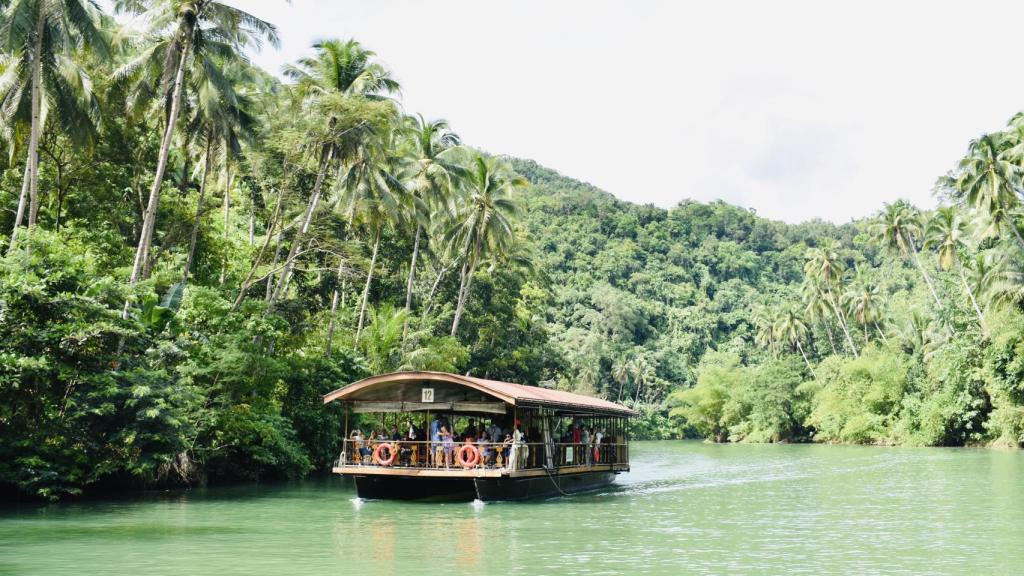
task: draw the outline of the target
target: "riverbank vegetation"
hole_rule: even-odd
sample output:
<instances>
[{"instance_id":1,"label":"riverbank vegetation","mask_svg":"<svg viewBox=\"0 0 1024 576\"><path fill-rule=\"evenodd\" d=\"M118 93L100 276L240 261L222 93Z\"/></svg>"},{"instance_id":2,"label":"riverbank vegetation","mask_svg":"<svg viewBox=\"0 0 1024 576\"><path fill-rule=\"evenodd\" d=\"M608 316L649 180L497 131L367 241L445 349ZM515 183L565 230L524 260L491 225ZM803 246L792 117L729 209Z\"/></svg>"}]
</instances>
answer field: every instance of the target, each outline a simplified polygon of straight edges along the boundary
<instances>
[{"instance_id":1,"label":"riverbank vegetation","mask_svg":"<svg viewBox=\"0 0 1024 576\"><path fill-rule=\"evenodd\" d=\"M941 445L1021 443L1024 436L1024 344L1019 123L972 143L967 156L938 186L947 207L927 214L896 200L875 218L839 226L821 222L787 225L726 204L685 201L670 210L630 204L531 162L483 154L462 141L449 124L402 109L399 82L379 56L355 40L322 40L277 78L247 61L248 51L278 41L273 25L214 0L120 0L116 9L133 17L131 29L83 0L8 0L0 29L0 137L9 152L0 159L0 231L5 235L0 263L0 485L23 494L55 498L100 486L161 486L303 475L336 459L343 417L339 406L322 406L319 395L368 374L401 369L444 370L574 390L637 407L636 437L698 435L722 441L828 441Z\"/></svg>"}]
</instances>

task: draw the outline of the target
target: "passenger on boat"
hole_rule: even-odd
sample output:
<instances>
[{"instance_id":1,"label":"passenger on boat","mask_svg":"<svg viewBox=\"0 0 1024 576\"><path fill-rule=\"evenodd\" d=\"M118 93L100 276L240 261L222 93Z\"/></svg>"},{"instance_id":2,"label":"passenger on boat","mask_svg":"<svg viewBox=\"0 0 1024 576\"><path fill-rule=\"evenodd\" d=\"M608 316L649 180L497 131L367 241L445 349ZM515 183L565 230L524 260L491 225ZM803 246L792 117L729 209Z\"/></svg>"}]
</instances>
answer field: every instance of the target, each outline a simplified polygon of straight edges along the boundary
<instances>
[{"instance_id":1,"label":"passenger on boat","mask_svg":"<svg viewBox=\"0 0 1024 576\"><path fill-rule=\"evenodd\" d=\"M474 441L476 437L477 433L477 429L475 419L470 419L467 426L462 433L462 439L466 441Z\"/></svg>"},{"instance_id":2,"label":"passenger on boat","mask_svg":"<svg viewBox=\"0 0 1024 576\"><path fill-rule=\"evenodd\" d=\"M501 429L496 420L492 420L491 426L487 429L490 437L495 443L500 443L504 436Z\"/></svg>"},{"instance_id":3,"label":"passenger on boat","mask_svg":"<svg viewBox=\"0 0 1024 576\"><path fill-rule=\"evenodd\" d=\"M444 458L444 464L446 468L450 468L454 455L454 439L453 435L446 425L442 424L440 431L441 438L443 446Z\"/></svg>"},{"instance_id":4,"label":"passenger on boat","mask_svg":"<svg viewBox=\"0 0 1024 576\"><path fill-rule=\"evenodd\" d=\"M359 456L358 460L360 465L365 458L369 457L371 451L366 445L365 439L361 430L357 428L350 435L354 449Z\"/></svg>"},{"instance_id":5,"label":"passenger on boat","mask_svg":"<svg viewBox=\"0 0 1024 576\"><path fill-rule=\"evenodd\" d=\"M584 454L584 463L589 466L592 462L592 455L591 432L585 426L582 431L581 443L582 445L582 450Z\"/></svg>"},{"instance_id":6,"label":"passenger on boat","mask_svg":"<svg viewBox=\"0 0 1024 576\"><path fill-rule=\"evenodd\" d=\"M390 441L402 441L402 436L399 431L397 425L392 425L391 430Z\"/></svg>"},{"instance_id":7,"label":"passenger on boat","mask_svg":"<svg viewBox=\"0 0 1024 576\"><path fill-rule=\"evenodd\" d=\"M494 455L494 451L491 445L490 437L487 431L483 430L478 437L477 441L481 455L482 463L484 467L488 466Z\"/></svg>"},{"instance_id":8,"label":"passenger on boat","mask_svg":"<svg viewBox=\"0 0 1024 576\"><path fill-rule=\"evenodd\" d=\"M440 431L441 423L439 418L435 413L434 417L429 426L430 430L430 437L431 445L429 457L431 465L439 466L438 457L441 447L441 438Z\"/></svg>"},{"instance_id":9,"label":"passenger on boat","mask_svg":"<svg viewBox=\"0 0 1024 576\"><path fill-rule=\"evenodd\" d=\"M506 434L502 443L501 453L504 464L506 468L512 468L512 462L510 457L513 444L513 440L511 434Z\"/></svg>"}]
</instances>

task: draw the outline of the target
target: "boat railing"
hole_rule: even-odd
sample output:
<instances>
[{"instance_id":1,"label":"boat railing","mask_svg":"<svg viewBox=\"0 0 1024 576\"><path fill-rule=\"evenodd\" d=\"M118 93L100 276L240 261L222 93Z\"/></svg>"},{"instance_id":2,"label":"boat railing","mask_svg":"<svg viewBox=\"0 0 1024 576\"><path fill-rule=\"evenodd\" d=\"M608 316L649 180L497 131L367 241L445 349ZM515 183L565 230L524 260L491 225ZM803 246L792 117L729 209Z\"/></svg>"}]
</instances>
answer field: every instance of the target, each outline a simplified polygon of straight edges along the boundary
<instances>
[{"instance_id":1,"label":"boat railing","mask_svg":"<svg viewBox=\"0 0 1024 576\"><path fill-rule=\"evenodd\" d=\"M345 439L338 461L338 467L364 466L369 467L455 469L498 469L515 470L575 467L586 467L628 463L628 444L603 441L599 444L552 442L499 443L467 441L450 443L415 440ZM461 449L467 445L472 445L480 458L474 458L473 451ZM477 460L471 467L466 460ZM460 450L465 457L460 460Z\"/></svg>"}]
</instances>

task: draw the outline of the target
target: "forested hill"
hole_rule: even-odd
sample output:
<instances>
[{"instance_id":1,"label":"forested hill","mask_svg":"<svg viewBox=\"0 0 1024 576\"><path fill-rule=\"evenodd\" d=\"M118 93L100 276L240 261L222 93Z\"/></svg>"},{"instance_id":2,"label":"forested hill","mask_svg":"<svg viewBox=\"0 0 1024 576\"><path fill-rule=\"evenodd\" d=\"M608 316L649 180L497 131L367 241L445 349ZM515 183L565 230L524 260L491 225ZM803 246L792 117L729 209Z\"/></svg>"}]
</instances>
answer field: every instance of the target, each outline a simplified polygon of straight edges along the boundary
<instances>
[{"instance_id":1,"label":"forested hill","mask_svg":"<svg viewBox=\"0 0 1024 576\"><path fill-rule=\"evenodd\" d=\"M721 441L828 441L949 445L997 443L1015 445L1024 440L1021 319L1019 311L1021 273L1013 257L1018 247L986 227L984 214L967 214L952 206L925 214L899 200L880 208L879 216L838 226L820 221L791 225L758 217L752 211L721 202L703 203L685 200L670 210L633 204L526 160L512 160L514 168L529 179L527 225L551 293L547 328L565 386L632 404L644 414L635 431L646 438L693 434ZM957 202L956 187L944 191Z\"/></svg>"},{"instance_id":2,"label":"forested hill","mask_svg":"<svg viewBox=\"0 0 1024 576\"><path fill-rule=\"evenodd\" d=\"M538 268L546 274L553 295L547 317L552 343L568 366L565 374L585 390L615 399L660 404L672 390L693 385L699 361L708 350L740 346L753 340L750 312L755 304L776 302L795 293L802 279L806 250L826 237L851 242L858 230L854 224L838 226L822 221L791 225L758 217L753 211L722 202L702 203L686 199L670 210L622 201L591 185L574 180L528 160L513 159L512 166L532 183L526 192L528 232L538 250Z\"/></svg>"}]
</instances>

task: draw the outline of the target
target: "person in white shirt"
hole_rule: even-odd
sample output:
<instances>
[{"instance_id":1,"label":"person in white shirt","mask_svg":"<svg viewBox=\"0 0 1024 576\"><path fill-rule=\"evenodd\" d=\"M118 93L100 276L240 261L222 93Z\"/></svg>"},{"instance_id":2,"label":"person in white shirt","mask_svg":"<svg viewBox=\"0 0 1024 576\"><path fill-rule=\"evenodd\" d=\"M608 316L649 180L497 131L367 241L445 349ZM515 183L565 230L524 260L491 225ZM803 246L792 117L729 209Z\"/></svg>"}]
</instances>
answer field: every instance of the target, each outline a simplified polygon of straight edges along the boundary
<instances>
[{"instance_id":1,"label":"person in white shirt","mask_svg":"<svg viewBox=\"0 0 1024 576\"><path fill-rule=\"evenodd\" d=\"M583 427L582 432L582 448L584 453L586 465L590 465L592 462L591 437L589 428Z\"/></svg>"},{"instance_id":2,"label":"person in white shirt","mask_svg":"<svg viewBox=\"0 0 1024 576\"><path fill-rule=\"evenodd\" d=\"M599 455L600 447L602 440L604 436L603 430L600 429L595 432L594 437L594 446L592 451L595 456L595 460L599 460Z\"/></svg>"}]
</instances>

